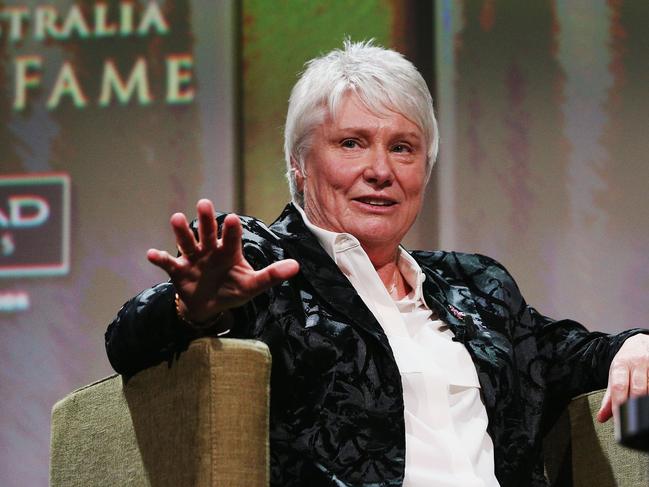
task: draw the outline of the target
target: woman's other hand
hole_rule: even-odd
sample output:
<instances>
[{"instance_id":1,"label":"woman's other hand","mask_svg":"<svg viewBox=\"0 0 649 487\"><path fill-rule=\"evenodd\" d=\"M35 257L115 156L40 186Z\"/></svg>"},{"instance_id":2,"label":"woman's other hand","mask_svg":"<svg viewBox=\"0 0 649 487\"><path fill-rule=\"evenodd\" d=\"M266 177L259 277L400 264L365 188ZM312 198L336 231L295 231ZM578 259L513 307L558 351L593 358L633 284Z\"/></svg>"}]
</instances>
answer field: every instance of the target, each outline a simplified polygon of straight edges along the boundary
<instances>
[{"instance_id":1,"label":"woman's other hand","mask_svg":"<svg viewBox=\"0 0 649 487\"><path fill-rule=\"evenodd\" d=\"M165 251L150 249L147 253L148 260L165 271L169 275L179 297L179 312L187 319L196 322L207 322L223 311L243 304L265 290L294 276L299 271L299 264L293 258L276 262L256 272L243 256L241 239L242 235L242 227L239 218L234 214L226 215L222 225L221 238L217 239L217 225L212 201L202 198L197 204L198 228L199 239L197 241L184 214L176 212L170 220L180 254L177 258Z\"/></svg>"},{"instance_id":2,"label":"woman's other hand","mask_svg":"<svg viewBox=\"0 0 649 487\"><path fill-rule=\"evenodd\" d=\"M598 421L603 422L607 421L622 403L630 397L635 397L649 394L649 335L639 334L628 338L615 356L610 367L608 384L602 404L597 416Z\"/></svg>"}]
</instances>

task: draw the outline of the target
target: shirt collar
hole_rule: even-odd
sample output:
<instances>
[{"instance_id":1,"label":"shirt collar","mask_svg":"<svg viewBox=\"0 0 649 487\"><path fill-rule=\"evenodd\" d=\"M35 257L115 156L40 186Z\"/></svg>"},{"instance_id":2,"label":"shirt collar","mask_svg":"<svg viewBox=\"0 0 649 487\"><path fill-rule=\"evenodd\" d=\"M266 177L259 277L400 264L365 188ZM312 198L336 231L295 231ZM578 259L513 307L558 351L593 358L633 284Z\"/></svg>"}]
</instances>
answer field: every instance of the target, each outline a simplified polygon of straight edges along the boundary
<instances>
[{"instance_id":1,"label":"shirt collar","mask_svg":"<svg viewBox=\"0 0 649 487\"><path fill-rule=\"evenodd\" d=\"M413 257L401 246L399 246L399 256L397 264L400 271L406 281L412 289L412 291L407 298L417 301L423 301L423 288L422 284L426 277Z\"/></svg>"},{"instance_id":2,"label":"shirt collar","mask_svg":"<svg viewBox=\"0 0 649 487\"><path fill-rule=\"evenodd\" d=\"M338 265L337 253L343 252L352 248L357 247L364 252L358 240L352 235L348 233L339 233L327 230L319 227L310 222L301 206L294 202L294 205L300 214L307 228L312 232L323 248L333 261ZM413 257L400 245L397 265L404 278L413 291L409 298L419 301L423 297L422 288L422 284L425 279L425 275Z\"/></svg>"},{"instance_id":3,"label":"shirt collar","mask_svg":"<svg viewBox=\"0 0 649 487\"><path fill-rule=\"evenodd\" d=\"M359 246L361 245L353 235L346 233L339 233L327 230L317 226L310 222L301 206L295 203L293 203L300 214L306 226L314 235L328 255L337 263L336 252L340 252L352 247ZM347 243L350 245L345 245Z\"/></svg>"}]
</instances>

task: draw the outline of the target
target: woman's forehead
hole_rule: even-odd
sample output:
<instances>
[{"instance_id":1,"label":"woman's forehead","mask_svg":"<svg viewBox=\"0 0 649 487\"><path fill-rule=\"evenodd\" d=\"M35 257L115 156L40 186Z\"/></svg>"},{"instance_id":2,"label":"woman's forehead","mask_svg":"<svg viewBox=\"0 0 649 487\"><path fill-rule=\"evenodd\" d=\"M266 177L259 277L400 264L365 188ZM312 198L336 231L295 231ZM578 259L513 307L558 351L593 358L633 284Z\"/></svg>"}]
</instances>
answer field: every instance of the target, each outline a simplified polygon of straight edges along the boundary
<instances>
[{"instance_id":1,"label":"woman's forehead","mask_svg":"<svg viewBox=\"0 0 649 487\"><path fill-rule=\"evenodd\" d=\"M396 109L396 107L390 107L386 104L382 104L377 106L370 106L362 97L355 93L347 93L344 97L340 99L338 105L334 110L326 109L321 121L321 125L331 128L342 129L367 129L390 124L396 127L397 126L404 132L410 135L419 137L423 136L422 128L411 119Z\"/></svg>"}]
</instances>

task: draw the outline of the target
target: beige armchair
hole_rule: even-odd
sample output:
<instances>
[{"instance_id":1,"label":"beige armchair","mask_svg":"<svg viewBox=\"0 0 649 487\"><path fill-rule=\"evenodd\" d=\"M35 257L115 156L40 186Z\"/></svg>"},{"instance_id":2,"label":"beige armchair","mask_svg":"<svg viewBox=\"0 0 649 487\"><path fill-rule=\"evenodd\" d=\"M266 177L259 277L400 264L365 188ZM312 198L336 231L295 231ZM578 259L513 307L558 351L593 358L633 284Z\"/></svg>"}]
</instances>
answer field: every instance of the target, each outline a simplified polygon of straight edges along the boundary
<instances>
[{"instance_id":1,"label":"beige armchair","mask_svg":"<svg viewBox=\"0 0 649 487\"><path fill-rule=\"evenodd\" d=\"M108 377L71 393L53 406L52 419L50 487L163 486L175 487L206 486L231 487L268 485L268 423L269 383L271 358L267 347L259 341L205 338L195 341L173 366L162 364L137 374L124 385L120 375Z\"/></svg>"},{"instance_id":2,"label":"beige armchair","mask_svg":"<svg viewBox=\"0 0 649 487\"><path fill-rule=\"evenodd\" d=\"M120 376L114 375L73 392L55 405L52 414L50 481L51 487L135 486L174 487L204 486L237 487L267 486L269 478L268 427L269 384L271 357L266 346L258 341L206 338L195 341L172 367L162 364L139 373L124 385ZM576 398L546 440L546 472L553 485L566 485L566 478L572 476L576 487L620 486L645 487L649 486L649 456L623 448L614 442L612 424L599 425L592 419L601 399L601 391Z\"/></svg>"}]
</instances>

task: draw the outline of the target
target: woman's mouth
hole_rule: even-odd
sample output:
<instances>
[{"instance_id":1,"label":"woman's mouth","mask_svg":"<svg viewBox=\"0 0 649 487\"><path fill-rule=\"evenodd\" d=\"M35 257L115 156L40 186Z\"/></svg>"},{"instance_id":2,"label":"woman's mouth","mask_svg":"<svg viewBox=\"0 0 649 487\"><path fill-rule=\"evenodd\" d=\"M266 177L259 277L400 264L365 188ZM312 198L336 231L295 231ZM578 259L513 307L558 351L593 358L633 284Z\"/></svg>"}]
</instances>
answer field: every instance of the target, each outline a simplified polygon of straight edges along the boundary
<instances>
[{"instance_id":1,"label":"woman's mouth","mask_svg":"<svg viewBox=\"0 0 649 487\"><path fill-rule=\"evenodd\" d=\"M368 205L382 207L393 206L396 202L390 199L383 198L369 197L361 197L359 198L355 198L355 200Z\"/></svg>"}]
</instances>

